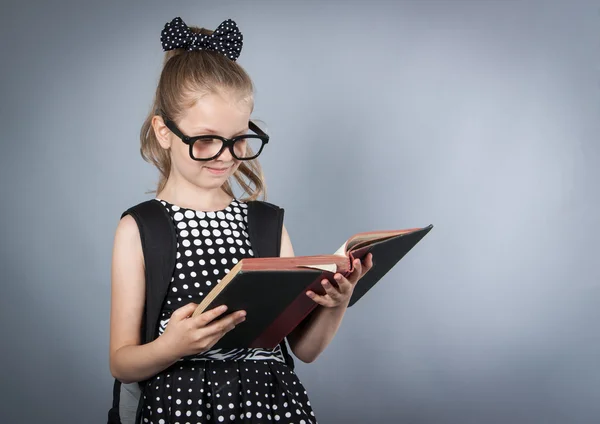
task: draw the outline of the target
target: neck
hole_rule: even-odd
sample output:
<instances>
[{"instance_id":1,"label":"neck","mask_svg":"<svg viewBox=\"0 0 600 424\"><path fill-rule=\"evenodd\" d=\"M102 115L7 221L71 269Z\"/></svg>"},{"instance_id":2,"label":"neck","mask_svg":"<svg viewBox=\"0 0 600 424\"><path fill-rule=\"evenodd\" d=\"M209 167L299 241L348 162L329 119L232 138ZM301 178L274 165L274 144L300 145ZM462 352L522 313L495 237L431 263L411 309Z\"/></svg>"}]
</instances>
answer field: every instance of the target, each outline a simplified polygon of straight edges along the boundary
<instances>
[{"instance_id":1,"label":"neck","mask_svg":"<svg viewBox=\"0 0 600 424\"><path fill-rule=\"evenodd\" d=\"M197 210L207 211L216 210L220 210L224 208L232 201L232 197L227 194L221 187L207 189L196 186L182 179L178 182L176 177L171 176L168 180L163 189L156 196L157 198L182 207Z\"/></svg>"}]
</instances>

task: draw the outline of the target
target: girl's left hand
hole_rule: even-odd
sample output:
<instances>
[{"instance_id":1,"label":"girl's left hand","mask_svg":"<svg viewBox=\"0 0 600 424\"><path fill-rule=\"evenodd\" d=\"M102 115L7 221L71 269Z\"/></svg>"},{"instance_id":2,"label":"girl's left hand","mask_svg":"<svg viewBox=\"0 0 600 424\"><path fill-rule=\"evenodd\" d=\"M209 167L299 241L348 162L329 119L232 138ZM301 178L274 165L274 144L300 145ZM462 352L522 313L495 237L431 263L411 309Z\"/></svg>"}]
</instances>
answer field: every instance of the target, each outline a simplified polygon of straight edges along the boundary
<instances>
[{"instance_id":1,"label":"girl's left hand","mask_svg":"<svg viewBox=\"0 0 600 424\"><path fill-rule=\"evenodd\" d=\"M339 273L334 274L334 278L338 286L337 288L326 279L322 280L322 285L326 292L326 295L319 295L311 291L307 291L307 296L320 305L326 307L331 308L343 306L347 307L356 284L373 266L372 255L370 252L362 262L358 259L354 259L354 270L347 278Z\"/></svg>"}]
</instances>

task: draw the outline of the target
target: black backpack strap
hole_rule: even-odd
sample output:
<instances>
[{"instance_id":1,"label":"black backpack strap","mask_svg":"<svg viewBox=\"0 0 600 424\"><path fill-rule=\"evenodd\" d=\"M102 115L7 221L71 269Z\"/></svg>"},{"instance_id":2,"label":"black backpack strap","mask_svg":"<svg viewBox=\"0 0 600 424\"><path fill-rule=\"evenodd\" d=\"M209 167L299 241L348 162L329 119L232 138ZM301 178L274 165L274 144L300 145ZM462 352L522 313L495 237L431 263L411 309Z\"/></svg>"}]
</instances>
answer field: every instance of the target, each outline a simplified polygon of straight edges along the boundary
<instances>
[{"instance_id":1,"label":"black backpack strap","mask_svg":"<svg viewBox=\"0 0 600 424\"><path fill-rule=\"evenodd\" d=\"M121 424L119 412L120 392L121 386L121 382L115 378L113 386L113 398L112 407L108 413L108 419L107 424Z\"/></svg>"},{"instance_id":2,"label":"black backpack strap","mask_svg":"<svg viewBox=\"0 0 600 424\"><path fill-rule=\"evenodd\" d=\"M165 298L175 265L176 255L176 237L169 214L164 207L158 200L153 199L141 203L123 212L122 217L129 214L134 218L138 226L144 255L146 290L145 311L142 329L142 343L147 343L155 339L161 309Z\"/></svg>"},{"instance_id":3,"label":"black backpack strap","mask_svg":"<svg viewBox=\"0 0 600 424\"><path fill-rule=\"evenodd\" d=\"M255 257L279 257L280 253L282 229L283 227L284 209L270 203L262 201L247 201L248 209L248 229L249 237Z\"/></svg>"},{"instance_id":4,"label":"black backpack strap","mask_svg":"<svg viewBox=\"0 0 600 424\"><path fill-rule=\"evenodd\" d=\"M131 215L137 223L144 256L145 270L145 306L142 320L141 335L142 343L148 343L155 339L161 309L169 286L176 260L176 235L169 214L159 200L151 199L138 204L125 211L121 216ZM121 384L115 380L113 399L113 410L118 414ZM145 382L140 382L141 394L137 412L136 423L140 422L144 394ZM109 424L118 423L121 421L110 421L109 414Z\"/></svg>"},{"instance_id":5,"label":"black backpack strap","mask_svg":"<svg viewBox=\"0 0 600 424\"><path fill-rule=\"evenodd\" d=\"M270 203L262 201L247 201L248 209L248 232L250 241L255 257L279 257L280 253L284 214L284 209ZM294 362L292 357L289 353L285 339L280 344L287 365L294 370Z\"/></svg>"}]
</instances>

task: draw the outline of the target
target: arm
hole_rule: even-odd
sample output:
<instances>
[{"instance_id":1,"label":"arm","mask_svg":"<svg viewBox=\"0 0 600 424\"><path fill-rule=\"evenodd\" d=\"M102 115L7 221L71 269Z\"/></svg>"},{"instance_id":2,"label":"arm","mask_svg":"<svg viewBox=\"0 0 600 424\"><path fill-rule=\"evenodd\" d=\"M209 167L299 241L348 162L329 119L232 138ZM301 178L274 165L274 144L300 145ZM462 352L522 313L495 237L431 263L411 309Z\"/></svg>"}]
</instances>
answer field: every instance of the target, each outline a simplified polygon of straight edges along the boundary
<instances>
[{"instance_id":1,"label":"arm","mask_svg":"<svg viewBox=\"0 0 600 424\"><path fill-rule=\"evenodd\" d=\"M327 347L335 335L341 323L351 296L354 285L358 280L370 267L370 261L362 273L361 269L360 260L354 273L349 278L336 278L340 288L336 289L328 283L323 284L327 292L326 296L319 296L311 292L307 294L319 304L315 309L287 338L291 349L295 356L302 361L308 363L313 362ZM284 227L282 233L282 239L280 257L294 257L294 252L289 235ZM336 273L336 277L342 276Z\"/></svg>"},{"instance_id":2,"label":"arm","mask_svg":"<svg viewBox=\"0 0 600 424\"><path fill-rule=\"evenodd\" d=\"M145 287L144 262L139 232L136 222L131 216L127 215L118 224L114 240L111 277L110 347L110 371L115 378L125 383L141 381L165 369L176 362L177 358L173 355L169 355L167 350L159 338L148 344L142 345L140 332L145 300Z\"/></svg>"},{"instance_id":3,"label":"arm","mask_svg":"<svg viewBox=\"0 0 600 424\"><path fill-rule=\"evenodd\" d=\"M113 250L110 338L110 370L114 377L124 383L130 383L145 380L157 374L178 361L182 357L206 351L216 344L226 333L245 320L245 311L238 311L222 317L227 307L218 307L191 318L197 304L190 303L174 311L163 334L149 343L141 344L141 326L145 300L145 275L143 255L138 227L134 219L127 214L120 222L117 228Z\"/></svg>"}]
</instances>

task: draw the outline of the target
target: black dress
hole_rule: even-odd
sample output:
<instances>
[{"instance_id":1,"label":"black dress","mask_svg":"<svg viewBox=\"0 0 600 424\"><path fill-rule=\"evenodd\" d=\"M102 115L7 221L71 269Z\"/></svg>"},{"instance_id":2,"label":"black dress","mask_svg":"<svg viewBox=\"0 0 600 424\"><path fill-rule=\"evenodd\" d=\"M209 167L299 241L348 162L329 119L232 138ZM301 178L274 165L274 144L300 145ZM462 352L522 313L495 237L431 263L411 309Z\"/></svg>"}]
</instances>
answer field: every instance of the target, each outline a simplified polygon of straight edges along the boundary
<instances>
[{"instance_id":1,"label":"black dress","mask_svg":"<svg viewBox=\"0 0 600 424\"><path fill-rule=\"evenodd\" d=\"M258 349L212 350L192 357L183 359L152 378L148 383L142 414L143 422L157 424L192 423L264 423L271 422L284 423L315 424L316 420L305 389L293 371L286 364L279 346L272 350ZM176 267L161 315L158 337L164 332L173 311L191 302L199 303L241 258L254 256L247 232L247 205L235 199L223 211L205 212L179 207L162 200L156 199L163 204L171 216L177 232L177 254Z\"/></svg>"}]
</instances>

